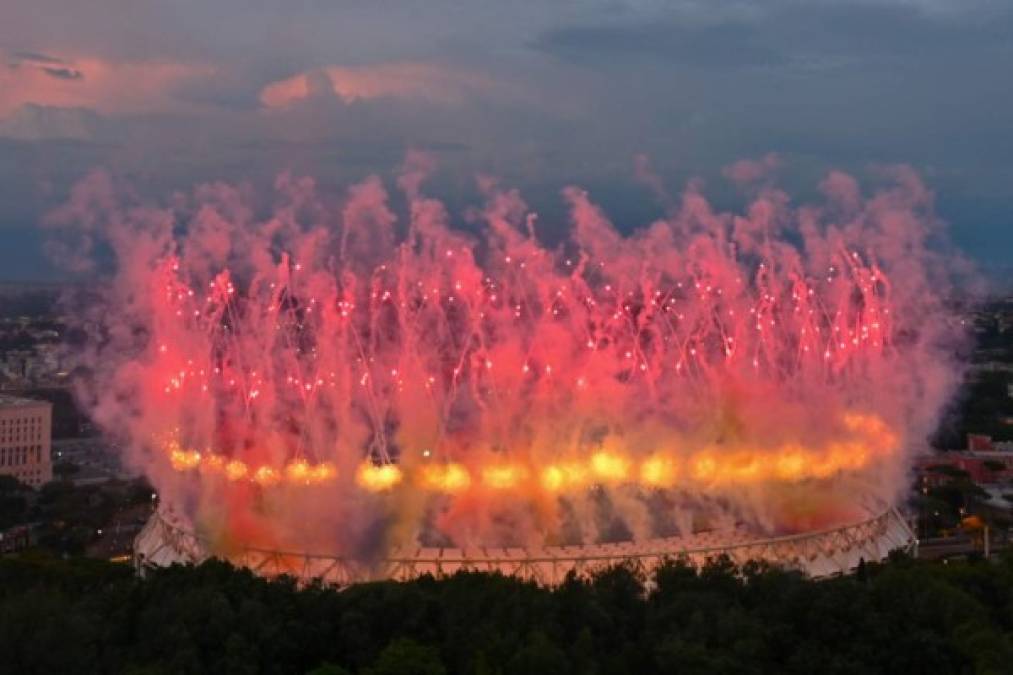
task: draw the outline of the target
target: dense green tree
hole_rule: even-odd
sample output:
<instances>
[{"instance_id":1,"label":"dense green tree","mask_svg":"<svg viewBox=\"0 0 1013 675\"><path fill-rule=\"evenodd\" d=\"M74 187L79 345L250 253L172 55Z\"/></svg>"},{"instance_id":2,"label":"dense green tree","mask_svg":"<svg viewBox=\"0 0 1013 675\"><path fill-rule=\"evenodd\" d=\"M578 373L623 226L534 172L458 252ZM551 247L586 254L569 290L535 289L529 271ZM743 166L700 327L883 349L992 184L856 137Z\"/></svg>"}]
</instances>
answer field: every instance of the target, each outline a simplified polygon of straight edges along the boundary
<instances>
[{"instance_id":1,"label":"dense green tree","mask_svg":"<svg viewBox=\"0 0 1013 675\"><path fill-rule=\"evenodd\" d=\"M567 675L570 671L570 663L565 653L551 642L542 631L535 631L526 639L526 643L517 651L507 664L506 671L509 675Z\"/></svg>"},{"instance_id":2,"label":"dense green tree","mask_svg":"<svg viewBox=\"0 0 1013 675\"><path fill-rule=\"evenodd\" d=\"M668 561L648 577L634 566L614 567L589 576L572 575L554 589L495 574L461 573L448 578L362 584L341 591L315 583L300 587L291 579L266 580L221 562L153 570L140 580L129 567L90 560L29 553L0 558L0 646L5 671L18 673L99 672L143 675L201 673L429 674L508 675L515 673L592 675L672 673L1005 673L1013 659L1013 557L942 564L921 562L897 555L886 563L865 563L862 575L813 581L797 573L754 563L738 569L722 558L698 570L679 560Z\"/></svg>"},{"instance_id":3,"label":"dense green tree","mask_svg":"<svg viewBox=\"0 0 1013 675\"><path fill-rule=\"evenodd\" d=\"M28 510L28 495L31 489L12 476L0 475L0 530L6 529L25 521Z\"/></svg>"},{"instance_id":4,"label":"dense green tree","mask_svg":"<svg viewBox=\"0 0 1013 675\"><path fill-rule=\"evenodd\" d=\"M324 663L311 670L307 671L306 675L351 675L351 672L337 665L330 663Z\"/></svg>"},{"instance_id":5,"label":"dense green tree","mask_svg":"<svg viewBox=\"0 0 1013 675\"><path fill-rule=\"evenodd\" d=\"M383 649L372 666L365 671L367 675L443 675L447 672L436 649L424 646L408 638L400 638L393 641Z\"/></svg>"}]
</instances>

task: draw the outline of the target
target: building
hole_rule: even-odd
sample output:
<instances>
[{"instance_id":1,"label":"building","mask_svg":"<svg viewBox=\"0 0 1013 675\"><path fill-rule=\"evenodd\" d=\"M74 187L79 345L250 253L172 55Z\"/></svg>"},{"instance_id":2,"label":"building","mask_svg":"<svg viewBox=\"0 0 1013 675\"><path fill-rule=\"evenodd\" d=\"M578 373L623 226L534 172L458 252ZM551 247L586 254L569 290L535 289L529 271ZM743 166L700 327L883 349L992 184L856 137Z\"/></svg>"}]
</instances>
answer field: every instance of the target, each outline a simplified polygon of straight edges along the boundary
<instances>
[{"instance_id":1,"label":"building","mask_svg":"<svg viewBox=\"0 0 1013 675\"><path fill-rule=\"evenodd\" d=\"M33 529L31 525L26 524L24 525L17 525L4 531L0 532L0 554L14 553L28 548L35 543L33 533Z\"/></svg>"},{"instance_id":2,"label":"building","mask_svg":"<svg viewBox=\"0 0 1013 675\"><path fill-rule=\"evenodd\" d=\"M916 457L914 461L914 469L923 487L937 487L948 483L955 477L953 470L962 472L973 482L981 486L1013 483L1013 444L1006 442L996 442L990 436L982 434L967 434L967 449L934 452Z\"/></svg>"},{"instance_id":3,"label":"building","mask_svg":"<svg viewBox=\"0 0 1013 675\"><path fill-rule=\"evenodd\" d=\"M936 486L950 482L952 476L947 473L939 471L939 467L947 467L965 472L970 480L978 484L1004 483L1013 480L1013 452L998 450L992 451L952 451L919 457L915 461L915 469L925 485Z\"/></svg>"},{"instance_id":4,"label":"building","mask_svg":"<svg viewBox=\"0 0 1013 675\"><path fill-rule=\"evenodd\" d=\"M48 402L0 395L0 474L13 476L26 485L37 488L52 480L51 436L52 430L52 405Z\"/></svg>"}]
</instances>

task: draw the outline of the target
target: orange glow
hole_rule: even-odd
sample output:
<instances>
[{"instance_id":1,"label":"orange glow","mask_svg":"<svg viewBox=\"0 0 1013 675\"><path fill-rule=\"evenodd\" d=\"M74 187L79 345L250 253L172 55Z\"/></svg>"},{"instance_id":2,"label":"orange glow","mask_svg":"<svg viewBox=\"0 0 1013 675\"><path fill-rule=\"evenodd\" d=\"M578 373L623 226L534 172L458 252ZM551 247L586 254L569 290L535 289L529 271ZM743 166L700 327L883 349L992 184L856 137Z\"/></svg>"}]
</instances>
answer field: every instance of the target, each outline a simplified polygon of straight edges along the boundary
<instances>
[{"instance_id":1,"label":"orange glow","mask_svg":"<svg viewBox=\"0 0 1013 675\"><path fill-rule=\"evenodd\" d=\"M625 458L615 453L609 452L603 450L596 453L591 457L591 469L596 478L604 482L620 482L625 481L629 473L629 468L630 462Z\"/></svg>"},{"instance_id":2,"label":"orange glow","mask_svg":"<svg viewBox=\"0 0 1013 675\"><path fill-rule=\"evenodd\" d=\"M356 475L357 484L370 492L380 492L390 490L402 481L402 473L399 467L393 464L375 465L368 462L360 466Z\"/></svg>"},{"instance_id":3,"label":"orange glow","mask_svg":"<svg viewBox=\"0 0 1013 675\"><path fill-rule=\"evenodd\" d=\"M277 483L282 479L278 471L268 466L264 465L258 468L254 474L253 481L263 486L269 486Z\"/></svg>"},{"instance_id":4,"label":"orange glow","mask_svg":"<svg viewBox=\"0 0 1013 675\"><path fill-rule=\"evenodd\" d=\"M330 463L324 462L310 467L308 477L309 482L318 483L327 482L337 477L337 469Z\"/></svg>"},{"instance_id":5,"label":"orange glow","mask_svg":"<svg viewBox=\"0 0 1013 675\"><path fill-rule=\"evenodd\" d=\"M720 476L722 480L738 483L751 483L766 479L763 463L756 453L747 451L733 454L721 465Z\"/></svg>"},{"instance_id":6,"label":"orange glow","mask_svg":"<svg viewBox=\"0 0 1013 675\"><path fill-rule=\"evenodd\" d=\"M719 473L718 468L718 464L714 457L710 454L704 453L700 453L690 460L690 472L693 479L700 482L710 482L714 480Z\"/></svg>"},{"instance_id":7,"label":"orange glow","mask_svg":"<svg viewBox=\"0 0 1013 675\"><path fill-rule=\"evenodd\" d=\"M575 461L548 466L542 473L542 486L552 492L585 487L587 483L587 469Z\"/></svg>"},{"instance_id":8,"label":"orange glow","mask_svg":"<svg viewBox=\"0 0 1013 675\"><path fill-rule=\"evenodd\" d=\"M483 483L490 488L500 490L514 488L526 477L527 471L522 467L514 465L497 465L484 468L482 474Z\"/></svg>"},{"instance_id":9,"label":"orange glow","mask_svg":"<svg viewBox=\"0 0 1013 675\"><path fill-rule=\"evenodd\" d=\"M782 450L776 458L775 463L775 470L774 474L776 478L787 481L796 480L803 476L806 469L807 459L805 452L800 447L790 446Z\"/></svg>"},{"instance_id":10,"label":"orange glow","mask_svg":"<svg viewBox=\"0 0 1013 675\"><path fill-rule=\"evenodd\" d=\"M646 485L654 487L670 487L675 484L677 473L674 460L670 457L664 455L656 454L645 460L640 469L640 481Z\"/></svg>"},{"instance_id":11,"label":"orange glow","mask_svg":"<svg viewBox=\"0 0 1013 675\"><path fill-rule=\"evenodd\" d=\"M200 467L201 471L205 473L222 473L225 469L225 461L222 456L210 453L206 453L202 459Z\"/></svg>"},{"instance_id":12,"label":"orange glow","mask_svg":"<svg viewBox=\"0 0 1013 675\"><path fill-rule=\"evenodd\" d=\"M428 465L422 468L421 475L421 484L424 488L447 493L457 493L467 489L471 483L471 478L466 468L462 465L454 463L443 465Z\"/></svg>"},{"instance_id":13,"label":"orange glow","mask_svg":"<svg viewBox=\"0 0 1013 675\"><path fill-rule=\"evenodd\" d=\"M562 488L564 480L564 475L562 470L558 467L554 466L550 466L543 471L542 480L543 486L550 491L556 491Z\"/></svg>"},{"instance_id":14,"label":"orange glow","mask_svg":"<svg viewBox=\"0 0 1013 675\"><path fill-rule=\"evenodd\" d=\"M310 467L306 460L301 459L291 462L285 469L286 477L290 483L309 483Z\"/></svg>"},{"instance_id":15,"label":"orange glow","mask_svg":"<svg viewBox=\"0 0 1013 675\"><path fill-rule=\"evenodd\" d=\"M170 448L169 457L174 470L183 471L196 468L200 464L201 458L201 453L195 450L186 450L182 448L177 444Z\"/></svg>"},{"instance_id":16,"label":"orange glow","mask_svg":"<svg viewBox=\"0 0 1013 675\"><path fill-rule=\"evenodd\" d=\"M753 484L772 481L789 482L828 478L843 471L860 471L876 463L879 457L895 452L898 438L881 419L867 415L849 414L843 418L843 426L858 437L811 448L793 442L770 448L732 446L724 449L712 445L687 457L683 467L678 456L670 453L651 454L639 461L617 450L597 450L584 461L573 460L546 465L542 468L516 463L498 463L473 469L481 478L481 485L494 490L526 489L529 476L536 475L542 489L553 493L587 488L592 482L612 484L635 484L655 488L675 487L682 482L718 486ZM231 481L249 480L265 487L285 481L293 485L322 484L337 477L337 469L330 463L311 464L305 459L296 459L278 468L267 465L252 467L237 459L227 460L223 455L183 448L177 440L168 440L163 446L172 467L181 472L198 469L203 474L223 473ZM393 464L375 465L367 461L356 471L356 483L369 492L386 492L401 484L406 471L411 475L411 484L423 490L453 494L469 490L473 485L472 471L460 463L426 463L418 467L403 467Z\"/></svg>"},{"instance_id":17,"label":"orange glow","mask_svg":"<svg viewBox=\"0 0 1013 675\"><path fill-rule=\"evenodd\" d=\"M248 473L248 469L245 463L238 460L232 460L226 465L225 470L227 478L232 481L237 481L246 477Z\"/></svg>"}]
</instances>

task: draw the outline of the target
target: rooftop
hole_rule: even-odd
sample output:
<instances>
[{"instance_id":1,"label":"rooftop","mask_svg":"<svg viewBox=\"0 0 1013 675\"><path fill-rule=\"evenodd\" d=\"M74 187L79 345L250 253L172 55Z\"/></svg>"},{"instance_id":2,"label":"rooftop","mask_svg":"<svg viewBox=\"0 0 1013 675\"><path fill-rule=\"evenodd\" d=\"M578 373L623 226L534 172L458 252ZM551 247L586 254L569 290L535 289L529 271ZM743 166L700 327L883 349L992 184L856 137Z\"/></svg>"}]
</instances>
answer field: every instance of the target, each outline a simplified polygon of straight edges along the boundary
<instances>
[{"instance_id":1,"label":"rooftop","mask_svg":"<svg viewBox=\"0 0 1013 675\"><path fill-rule=\"evenodd\" d=\"M0 409L7 408L29 407L42 406L47 406L51 405L49 402L41 400L23 398L5 394L0 394Z\"/></svg>"}]
</instances>

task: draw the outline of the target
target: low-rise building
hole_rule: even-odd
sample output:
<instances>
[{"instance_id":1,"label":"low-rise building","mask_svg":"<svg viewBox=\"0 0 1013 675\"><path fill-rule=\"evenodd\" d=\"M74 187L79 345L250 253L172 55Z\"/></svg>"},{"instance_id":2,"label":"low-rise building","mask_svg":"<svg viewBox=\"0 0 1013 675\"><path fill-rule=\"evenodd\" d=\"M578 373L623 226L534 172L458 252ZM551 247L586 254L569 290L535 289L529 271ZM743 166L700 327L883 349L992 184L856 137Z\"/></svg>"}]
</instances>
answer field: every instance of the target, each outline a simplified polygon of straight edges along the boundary
<instances>
[{"instance_id":1,"label":"low-rise building","mask_svg":"<svg viewBox=\"0 0 1013 675\"><path fill-rule=\"evenodd\" d=\"M915 470L922 477L925 484L936 485L949 482L950 476L937 470L938 467L949 467L966 473L970 480L979 484L1003 483L1013 480L1013 452L997 450L989 451L973 451L966 450L936 453L915 458Z\"/></svg>"},{"instance_id":2,"label":"low-rise building","mask_svg":"<svg viewBox=\"0 0 1013 675\"><path fill-rule=\"evenodd\" d=\"M51 436L52 432L52 406L50 402L0 395L0 474L13 476L26 485L37 488L52 480Z\"/></svg>"}]
</instances>

